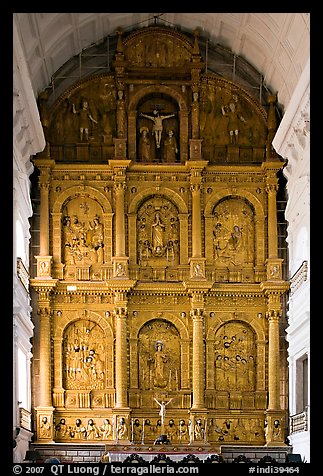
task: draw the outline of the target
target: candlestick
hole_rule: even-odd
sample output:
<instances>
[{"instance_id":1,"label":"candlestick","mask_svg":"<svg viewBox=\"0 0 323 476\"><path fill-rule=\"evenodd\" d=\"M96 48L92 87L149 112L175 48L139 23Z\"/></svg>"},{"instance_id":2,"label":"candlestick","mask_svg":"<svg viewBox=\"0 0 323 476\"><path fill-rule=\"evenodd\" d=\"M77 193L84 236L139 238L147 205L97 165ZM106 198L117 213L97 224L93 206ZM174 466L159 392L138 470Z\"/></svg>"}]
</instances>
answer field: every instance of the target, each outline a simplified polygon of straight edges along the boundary
<instances>
[{"instance_id":1,"label":"candlestick","mask_svg":"<svg viewBox=\"0 0 323 476\"><path fill-rule=\"evenodd\" d=\"M207 418L205 418L204 427L204 445L206 444L207 438Z\"/></svg>"},{"instance_id":2,"label":"candlestick","mask_svg":"<svg viewBox=\"0 0 323 476\"><path fill-rule=\"evenodd\" d=\"M143 417L142 430L142 445L144 445L145 427L144 429L144 427L145 421Z\"/></svg>"},{"instance_id":3,"label":"candlestick","mask_svg":"<svg viewBox=\"0 0 323 476\"><path fill-rule=\"evenodd\" d=\"M193 440L193 432L192 421L190 418L188 422L189 426L189 434L190 444L192 444Z\"/></svg>"},{"instance_id":4,"label":"candlestick","mask_svg":"<svg viewBox=\"0 0 323 476\"><path fill-rule=\"evenodd\" d=\"M131 443L135 442L134 441L134 420L135 419L131 418Z\"/></svg>"}]
</instances>

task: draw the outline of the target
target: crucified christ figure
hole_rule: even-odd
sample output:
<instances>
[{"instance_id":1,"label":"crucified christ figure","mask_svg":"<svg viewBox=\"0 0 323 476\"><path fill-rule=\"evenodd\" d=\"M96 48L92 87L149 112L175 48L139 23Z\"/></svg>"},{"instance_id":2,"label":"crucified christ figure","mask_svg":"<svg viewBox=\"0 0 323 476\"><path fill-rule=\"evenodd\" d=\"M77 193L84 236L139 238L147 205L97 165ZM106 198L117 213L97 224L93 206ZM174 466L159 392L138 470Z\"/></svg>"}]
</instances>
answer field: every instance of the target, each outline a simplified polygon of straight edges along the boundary
<instances>
[{"instance_id":1,"label":"crucified christ figure","mask_svg":"<svg viewBox=\"0 0 323 476\"><path fill-rule=\"evenodd\" d=\"M154 116L150 116L140 112L140 116L144 117L154 122L153 131L155 135L156 143L157 148L160 148L160 145L163 128L163 124L162 123L164 119L170 118L175 116L175 114L174 113L169 115L160 116L158 110L153 110Z\"/></svg>"},{"instance_id":2,"label":"crucified christ figure","mask_svg":"<svg viewBox=\"0 0 323 476\"><path fill-rule=\"evenodd\" d=\"M164 424L166 412L166 407L170 402L174 400L174 398L172 398L167 402L163 401L159 402L155 397L154 399L159 406L160 406L160 410L159 414L161 418L161 424L163 428L164 426Z\"/></svg>"}]
</instances>

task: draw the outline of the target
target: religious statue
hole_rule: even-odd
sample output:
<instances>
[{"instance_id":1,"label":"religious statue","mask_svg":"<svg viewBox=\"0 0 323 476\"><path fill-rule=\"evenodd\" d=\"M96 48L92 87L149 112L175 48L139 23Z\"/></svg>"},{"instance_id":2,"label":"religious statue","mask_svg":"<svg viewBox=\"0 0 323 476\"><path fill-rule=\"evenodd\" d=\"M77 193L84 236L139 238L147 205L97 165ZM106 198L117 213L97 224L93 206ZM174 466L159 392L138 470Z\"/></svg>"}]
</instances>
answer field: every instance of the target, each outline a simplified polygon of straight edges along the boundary
<instances>
[{"instance_id":1,"label":"religious statue","mask_svg":"<svg viewBox=\"0 0 323 476\"><path fill-rule=\"evenodd\" d=\"M240 129L240 121L246 123L245 118L239 113L237 105L238 99L237 95L233 95L233 101L228 104L230 105L223 106L221 108L223 116L227 116L229 118L228 125L228 130L230 138L230 144L238 144L238 136Z\"/></svg>"},{"instance_id":2,"label":"religious statue","mask_svg":"<svg viewBox=\"0 0 323 476\"><path fill-rule=\"evenodd\" d=\"M112 426L109 420L110 419L104 419L103 424L99 429L102 435L102 439L105 440L109 439L107 438L112 435Z\"/></svg>"},{"instance_id":3,"label":"religious statue","mask_svg":"<svg viewBox=\"0 0 323 476\"><path fill-rule=\"evenodd\" d=\"M121 417L117 426L117 435L118 439L126 439L128 436L128 429L124 418L122 417Z\"/></svg>"},{"instance_id":4,"label":"religious statue","mask_svg":"<svg viewBox=\"0 0 323 476\"><path fill-rule=\"evenodd\" d=\"M88 101L84 100L82 103L82 106L80 110L76 110L74 102L72 105L73 111L74 114L78 114L79 116L79 123L80 141L83 141L84 136L86 141L88 141L89 135L89 129L91 122L97 124L99 123L93 118L93 117L90 112L89 108Z\"/></svg>"},{"instance_id":5,"label":"religious statue","mask_svg":"<svg viewBox=\"0 0 323 476\"><path fill-rule=\"evenodd\" d=\"M42 419L40 426L40 437L43 438L49 438L51 435L51 426L50 422L46 416L45 415Z\"/></svg>"},{"instance_id":6,"label":"religious statue","mask_svg":"<svg viewBox=\"0 0 323 476\"><path fill-rule=\"evenodd\" d=\"M164 140L164 144L163 157L165 161L165 162L174 163L176 160L176 156L178 152L177 143L176 139L174 135L174 131L172 129L168 130L168 137Z\"/></svg>"},{"instance_id":7,"label":"religious statue","mask_svg":"<svg viewBox=\"0 0 323 476\"><path fill-rule=\"evenodd\" d=\"M160 254L162 253L164 246L164 239L165 225L162 223L160 213L156 211L155 218L155 222L151 224L152 230L152 242L155 253Z\"/></svg>"},{"instance_id":8,"label":"religious statue","mask_svg":"<svg viewBox=\"0 0 323 476\"><path fill-rule=\"evenodd\" d=\"M153 111L154 115L155 116L150 116L140 112L140 116L144 117L154 122L153 131L155 135L156 145L157 148L160 148L160 145L163 128L163 120L167 119L168 118L174 117L176 115L174 113L172 114L161 116L159 115L159 111L155 110Z\"/></svg>"},{"instance_id":9,"label":"religious statue","mask_svg":"<svg viewBox=\"0 0 323 476\"><path fill-rule=\"evenodd\" d=\"M155 398L154 399L156 402L160 407L160 409L159 414L161 418L161 424L163 429L164 425L166 413L166 406L174 400L174 398L172 398L167 402L164 401L164 400L160 402Z\"/></svg>"},{"instance_id":10,"label":"religious statue","mask_svg":"<svg viewBox=\"0 0 323 476\"><path fill-rule=\"evenodd\" d=\"M148 162L152 160L152 147L151 140L149 136L149 129L146 127L142 127L141 126L140 131L141 136L139 142L139 159L144 162Z\"/></svg>"},{"instance_id":11,"label":"religious statue","mask_svg":"<svg viewBox=\"0 0 323 476\"><path fill-rule=\"evenodd\" d=\"M156 352L154 353L154 357L149 359L149 362L154 364L153 382L154 386L159 387L165 387L168 382L168 376L165 372L165 364L167 361L167 355L163 351L163 344L161 341L157 341L155 345Z\"/></svg>"}]
</instances>

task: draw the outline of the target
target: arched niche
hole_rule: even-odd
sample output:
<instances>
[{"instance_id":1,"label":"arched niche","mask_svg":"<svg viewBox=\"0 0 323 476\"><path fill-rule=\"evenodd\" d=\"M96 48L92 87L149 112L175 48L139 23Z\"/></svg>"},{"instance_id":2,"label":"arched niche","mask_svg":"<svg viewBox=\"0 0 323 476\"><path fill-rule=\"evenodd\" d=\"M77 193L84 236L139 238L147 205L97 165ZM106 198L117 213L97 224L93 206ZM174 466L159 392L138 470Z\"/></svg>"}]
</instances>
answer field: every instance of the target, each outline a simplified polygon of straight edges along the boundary
<instances>
[{"instance_id":1,"label":"arched niche","mask_svg":"<svg viewBox=\"0 0 323 476\"><path fill-rule=\"evenodd\" d=\"M265 331L263 324L257 317L252 318L248 316L233 320L232 321L231 316L219 313L217 319L209 327L206 338L207 344L207 388L219 391L229 391L228 384L226 388L222 388L228 377L226 367L231 368L233 373L229 373L231 391L250 392L265 390L266 358L266 347L267 343ZM236 378L240 371L244 373L234 391L233 383L237 382Z\"/></svg>"},{"instance_id":2,"label":"arched niche","mask_svg":"<svg viewBox=\"0 0 323 476\"><path fill-rule=\"evenodd\" d=\"M189 389L190 383L190 377L189 366L190 360L189 333L187 328L181 320L176 316L170 313L163 313L163 315L136 323L132 326L130 340L130 360L131 364L130 375L130 384L131 388L137 388L154 391L177 390ZM164 364L164 372L165 380L161 379L158 385L158 379L154 382L154 371L156 364L156 354L162 366ZM158 341L162 343L161 349L156 349Z\"/></svg>"},{"instance_id":3,"label":"arched niche","mask_svg":"<svg viewBox=\"0 0 323 476\"><path fill-rule=\"evenodd\" d=\"M139 149L138 151L140 129L147 126L151 131L153 121L140 116L141 109L146 107L151 108L151 117L154 117L153 111L158 109L160 117L172 114L176 115L164 120L169 122L169 128L174 130L176 138L178 142L179 155L174 162L185 163L188 157L188 146L189 112L185 100L185 95L178 90L169 86L158 84L156 85L151 85L141 88L134 92L129 101L128 110L128 151L129 159L135 161L138 157ZM154 155L152 160L161 161L162 155ZM167 125L165 121L165 132ZM166 136L162 136L162 141L165 137ZM169 109L164 111L164 108Z\"/></svg>"},{"instance_id":4,"label":"arched niche","mask_svg":"<svg viewBox=\"0 0 323 476\"><path fill-rule=\"evenodd\" d=\"M68 231L67 216L73 221L73 215L77 217L77 222L84 224L82 233L80 226L77 236L81 235L85 237L84 249L88 252L92 252L94 257L90 264L96 262L106 263L111 261L112 251L112 238L111 234L112 226L112 208L110 203L106 196L99 191L92 187L73 186L61 192L56 199L52 209L52 227L53 259L56 264L66 262L66 257L64 257L64 252ZM98 261L98 251L102 253ZM74 212L77 205L77 213ZM73 222L69 225L73 228Z\"/></svg>"},{"instance_id":5,"label":"arched niche","mask_svg":"<svg viewBox=\"0 0 323 476\"><path fill-rule=\"evenodd\" d=\"M63 388L66 383L71 387L73 378L73 372L77 383L76 374L81 372L76 372L77 366L72 372L66 369L74 366L70 365L74 356L76 363L78 355L85 359L93 354L91 350L95 350L94 355L96 357L89 360L87 367L93 370L92 377L87 385L84 377L88 369L84 371L84 364L82 367L82 379L78 378L78 383L74 390L82 390L82 386L88 390L112 388L114 384L114 337L113 330L111 326L102 315L91 311L86 313L75 311L67 312L66 310L55 324L54 341L54 388ZM100 378L94 375L94 372L101 372ZM81 341L84 335L88 343ZM74 346L78 346L80 350L76 351ZM81 350L81 346L88 347ZM69 372L69 378L67 378L67 372ZM85 331L89 328L89 332Z\"/></svg>"},{"instance_id":6,"label":"arched niche","mask_svg":"<svg viewBox=\"0 0 323 476\"><path fill-rule=\"evenodd\" d=\"M188 261L188 212L187 207L183 199L173 190L164 188L157 195L155 188L151 188L138 192L133 198L129 206L128 218L129 222L129 229L136 230L136 236L129 237L129 259L132 264L140 264L140 246L139 241L142 241L139 230L140 210L151 201L152 203L152 210L154 210L154 206L158 208L158 200L162 207L162 202L169 203L169 209L173 210L173 217L169 216L166 222L168 230L165 229L165 243L166 247L164 251L163 259L160 259L160 265L166 266L170 266L178 264L186 264ZM170 245L167 251L167 243L172 240L172 234L174 230L174 238L180 243L176 243L178 254L178 258L172 263L172 255L173 251ZM147 230L150 235L149 240L152 241L151 230ZM161 216L166 215L162 210ZM174 215L176 209L178 216ZM155 220L155 214L152 218ZM158 266L158 255L157 258L156 256ZM153 223L149 223L149 227Z\"/></svg>"},{"instance_id":7,"label":"arched niche","mask_svg":"<svg viewBox=\"0 0 323 476\"><path fill-rule=\"evenodd\" d=\"M240 190L233 194L229 194L225 191L214 192L206 203L204 215L205 215L205 244L207 264L213 264L216 266L244 266L259 267L264 266L265 254L265 218L263 206L259 200L252 194L245 190ZM241 242L242 246L249 247L248 253L242 249L238 257L237 248ZM219 250L223 252L223 258L215 256L215 250L216 242ZM228 245L228 240L231 240L228 247L232 250L226 254L224 247ZM243 244L243 237L249 242Z\"/></svg>"}]
</instances>

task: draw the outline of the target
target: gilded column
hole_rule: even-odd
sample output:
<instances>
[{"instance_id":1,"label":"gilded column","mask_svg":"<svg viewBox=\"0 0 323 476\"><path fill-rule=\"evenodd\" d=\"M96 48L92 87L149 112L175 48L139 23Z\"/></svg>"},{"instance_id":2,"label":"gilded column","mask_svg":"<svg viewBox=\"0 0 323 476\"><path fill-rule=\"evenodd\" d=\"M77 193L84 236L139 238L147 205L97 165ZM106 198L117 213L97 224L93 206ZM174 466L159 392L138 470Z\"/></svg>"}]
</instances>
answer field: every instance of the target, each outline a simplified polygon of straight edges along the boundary
<instances>
[{"instance_id":1,"label":"gilded column","mask_svg":"<svg viewBox=\"0 0 323 476\"><path fill-rule=\"evenodd\" d=\"M115 180L114 188L115 196L115 251L113 259L113 276L119 278L127 278L128 274L128 258L126 255L125 216L125 203L126 181L126 170L130 162L127 160L111 160L110 163L113 167L115 172L114 180Z\"/></svg>"},{"instance_id":2,"label":"gilded column","mask_svg":"<svg viewBox=\"0 0 323 476\"><path fill-rule=\"evenodd\" d=\"M267 99L268 105L269 103L269 108L267 120L267 125L268 131L266 143L266 160L270 160L277 159L278 155L272 145L272 142L275 136L276 130L277 132L276 110L277 95L269 95Z\"/></svg>"},{"instance_id":3,"label":"gilded column","mask_svg":"<svg viewBox=\"0 0 323 476\"><path fill-rule=\"evenodd\" d=\"M40 196L40 256L49 256L49 185L48 178L41 175L39 180Z\"/></svg>"},{"instance_id":4,"label":"gilded column","mask_svg":"<svg viewBox=\"0 0 323 476\"><path fill-rule=\"evenodd\" d=\"M268 403L266 415L266 426L265 433L267 445L284 445L285 437L285 426L286 410L281 408L280 393L280 380L281 376L280 369L280 317L282 312L281 305L281 295L288 290L288 283L281 282L279 283L272 283L268 282L261 285L267 298L267 309L266 316L268 320Z\"/></svg>"},{"instance_id":5,"label":"gilded column","mask_svg":"<svg viewBox=\"0 0 323 476\"><path fill-rule=\"evenodd\" d=\"M50 320L50 312L49 305L43 302L39 304L38 313L40 317L40 336L39 351L40 355L39 364L39 373L40 377L39 386L39 406L48 407L52 405L51 392L51 343Z\"/></svg>"},{"instance_id":6,"label":"gilded column","mask_svg":"<svg viewBox=\"0 0 323 476\"><path fill-rule=\"evenodd\" d=\"M192 139L199 139L200 126L199 125L199 103L198 99L199 97L199 93L197 88L194 88L193 91L192 113Z\"/></svg>"},{"instance_id":7,"label":"gilded column","mask_svg":"<svg viewBox=\"0 0 323 476\"><path fill-rule=\"evenodd\" d=\"M115 404L116 408L126 408L128 404L127 397L127 391L128 387L127 374L128 350L127 335L127 313L126 302L121 302L118 295L116 298L116 306L114 311L115 321L115 329L116 335L115 348L116 364L115 362L116 374L116 402Z\"/></svg>"},{"instance_id":8,"label":"gilded column","mask_svg":"<svg viewBox=\"0 0 323 476\"><path fill-rule=\"evenodd\" d=\"M192 308L190 313L193 321L193 340L192 345L193 349L192 360L192 387L193 399L192 410L197 409L205 409L205 402L204 398L205 386L205 367L204 344L204 306L203 295L199 293L193 293L191 303Z\"/></svg>"},{"instance_id":9,"label":"gilded column","mask_svg":"<svg viewBox=\"0 0 323 476\"><path fill-rule=\"evenodd\" d=\"M124 199L124 195L126 187L125 183L121 182L117 182L115 185L115 198L116 196L115 205L115 257L125 257L125 226Z\"/></svg>"},{"instance_id":10,"label":"gilded column","mask_svg":"<svg viewBox=\"0 0 323 476\"><path fill-rule=\"evenodd\" d=\"M38 302L39 328L39 366L38 389L36 413L35 423L36 435L36 441L42 441L51 442L53 438L54 432L53 414L54 408L52 405L51 370L52 361L51 356L51 320L50 297L50 293L54 285L54 280L49 280L44 287L39 279L37 287L35 280L31 280L31 286L35 287L39 297Z\"/></svg>"},{"instance_id":11,"label":"gilded column","mask_svg":"<svg viewBox=\"0 0 323 476\"><path fill-rule=\"evenodd\" d=\"M267 218L268 228L268 257L266 261L267 269L267 280L282 280L282 259L278 257L278 241L277 218L277 203L276 205L278 185L277 170L281 167L273 162L269 164L264 161L263 165L266 170L266 189L268 200L268 214Z\"/></svg>"},{"instance_id":12,"label":"gilded column","mask_svg":"<svg viewBox=\"0 0 323 476\"><path fill-rule=\"evenodd\" d=\"M278 310L267 311L268 325L268 337L269 335L268 352L269 356L268 363L268 389L269 393L268 410L275 410L280 409L280 370L279 359L280 355L279 344L279 321L280 315Z\"/></svg>"},{"instance_id":13,"label":"gilded column","mask_svg":"<svg viewBox=\"0 0 323 476\"><path fill-rule=\"evenodd\" d=\"M278 187L278 178L273 174L267 178L267 184L266 189L268 196L268 255L269 259L278 257L278 242L277 219L277 214L276 195Z\"/></svg>"},{"instance_id":14,"label":"gilded column","mask_svg":"<svg viewBox=\"0 0 323 476\"><path fill-rule=\"evenodd\" d=\"M200 280L205 278L205 258L202 258L202 235L203 231L202 227L201 208L201 194L202 170L207 162L197 161L191 163L190 189L192 194L192 254L190 260L190 278Z\"/></svg>"},{"instance_id":15,"label":"gilded column","mask_svg":"<svg viewBox=\"0 0 323 476\"><path fill-rule=\"evenodd\" d=\"M201 188L200 184L195 183L191 185L192 199L192 258L200 258L201 256L201 209L200 202Z\"/></svg>"},{"instance_id":16,"label":"gilded column","mask_svg":"<svg viewBox=\"0 0 323 476\"><path fill-rule=\"evenodd\" d=\"M190 146L190 160L202 160L202 140L199 139L200 135L200 121L199 98L200 78L200 74L202 69L205 65L201 62L201 58L199 48L199 39L198 41L199 34L197 30L195 30L194 35L194 44L192 53L191 72L191 85L193 100L191 108L192 124L192 137L189 142Z\"/></svg>"},{"instance_id":17,"label":"gilded column","mask_svg":"<svg viewBox=\"0 0 323 476\"><path fill-rule=\"evenodd\" d=\"M115 72L116 79L115 80L117 92L117 106L116 115L117 137L113 139L115 150L115 159L126 159L127 150L126 143L126 110L124 97L125 95L125 83L124 79L127 62L124 56L124 49L121 29L118 29L117 33L118 37L115 58L112 64L112 68Z\"/></svg>"},{"instance_id":18,"label":"gilded column","mask_svg":"<svg viewBox=\"0 0 323 476\"><path fill-rule=\"evenodd\" d=\"M39 256L36 256L37 264L37 277L51 277L51 264L52 258L49 254L49 231L50 227L49 218L49 194L50 172L51 169L55 163L55 161L50 159L49 143L46 148L35 161L35 164L40 171L39 183L40 193L40 247Z\"/></svg>"}]
</instances>

